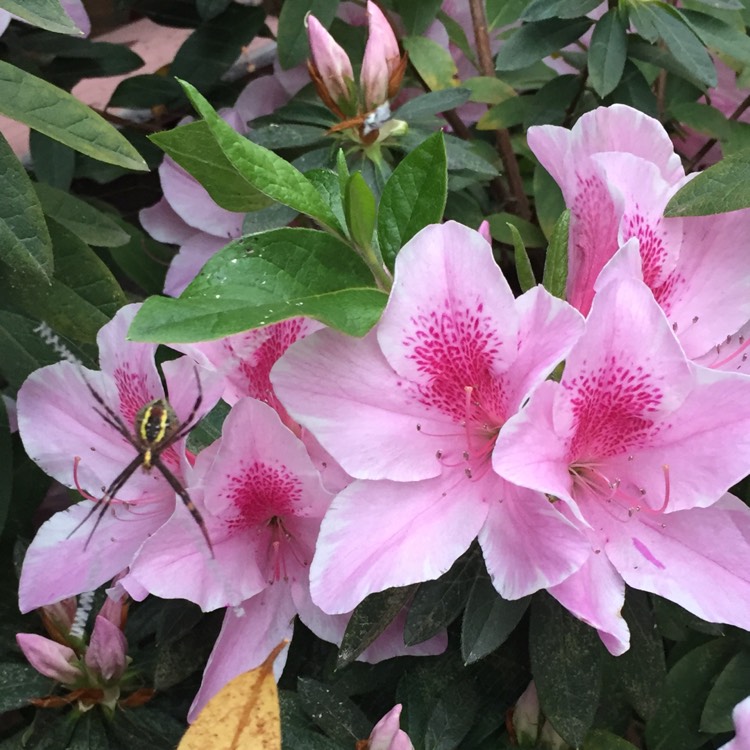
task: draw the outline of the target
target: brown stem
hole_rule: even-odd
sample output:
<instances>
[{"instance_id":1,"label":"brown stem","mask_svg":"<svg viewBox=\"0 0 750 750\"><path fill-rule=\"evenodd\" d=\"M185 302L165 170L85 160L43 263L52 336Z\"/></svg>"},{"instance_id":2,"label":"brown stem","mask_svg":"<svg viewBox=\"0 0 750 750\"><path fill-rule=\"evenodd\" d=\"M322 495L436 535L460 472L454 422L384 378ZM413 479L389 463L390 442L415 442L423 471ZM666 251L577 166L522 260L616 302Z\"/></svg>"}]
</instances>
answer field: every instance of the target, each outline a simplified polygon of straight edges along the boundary
<instances>
[{"instance_id":1,"label":"brown stem","mask_svg":"<svg viewBox=\"0 0 750 750\"><path fill-rule=\"evenodd\" d=\"M708 140L699 150L688 163L685 170L689 172L693 170L704 156L709 152L718 141L715 137ZM750 106L750 95L748 95L732 113L727 119L732 120L737 120Z\"/></svg>"},{"instance_id":2,"label":"brown stem","mask_svg":"<svg viewBox=\"0 0 750 750\"><path fill-rule=\"evenodd\" d=\"M528 199L525 193L518 163L512 148L509 130L504 128L496 131L497 146L503 163L512 201L515 203L516 213L522 218L527 220L531 219L531 211ZM484 76L494 77L495 73L490 44L489 34L483 0L470 0L470 6L480 70Z\"/></svg>"}]
</instances>

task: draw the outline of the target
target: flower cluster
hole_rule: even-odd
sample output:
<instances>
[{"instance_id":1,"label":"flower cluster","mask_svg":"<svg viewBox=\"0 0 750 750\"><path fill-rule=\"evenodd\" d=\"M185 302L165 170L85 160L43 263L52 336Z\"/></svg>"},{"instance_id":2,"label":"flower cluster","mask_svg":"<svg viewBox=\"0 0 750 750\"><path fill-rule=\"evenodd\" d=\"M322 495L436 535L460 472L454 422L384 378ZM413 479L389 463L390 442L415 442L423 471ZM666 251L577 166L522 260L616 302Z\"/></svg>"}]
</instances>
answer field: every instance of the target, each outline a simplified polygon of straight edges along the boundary
<instances>
[{"instance_id":1,"label":"flower cluster","mask_svg":"<svg viewBox=\"0 0 750 750\"><path fill-rule=\"evenodd\" d=\"M163 365L170 402L178 420L203 415L222 397L231 407L219 439L193 455L179 439L163 455L190 503L159 472L139 471L112 496L89 543L85 520L93 502L87 499L47 521L28 550L21 581L21 608L26 611L96 587L122 573L116 585L138 600L150 595L191 600L204 610L227 609L192 715L235 674L258 665L280 640L291 635L295 615L322 639L339 643L353 609L371 593L439 578L477 540L495 588L507 600L546 590L575 615L595 627L612 654L627 651L630 633L621 613L627 585L668 598L704 619L750 629L750 509L726 491L750 472L750 380L743 370L750 270L737 240L749 223L747 211L703 219L663 219L664 204L686 179L671 143L656 121L622 105L585 114L572 131L547 125L529 132L530 147L559 183L572 212L567 303L538 286L515 298L483 235L455 222L428 226L406 243L396 258L393 288L379 324L360 340L300 318L212 342L180 347L184 356ZM29 455L60 482L98 497L134 456L134 444L116 429L108 408L139 430L143 406L164 396L153 358L154 346L124 340L136 308L129 305L99 334L101 373L62 363L34 372L18 394L18 425ZM408 649L403 645L404 612L362 657L373 661L401 653L436 654L446 645L443 635ZM209 550L189 506L198 509L212 544ZM53 563L62 554L71 562L63 571ZM409 746L404 738L383 746Z\"/></svg>"}]
</instances>

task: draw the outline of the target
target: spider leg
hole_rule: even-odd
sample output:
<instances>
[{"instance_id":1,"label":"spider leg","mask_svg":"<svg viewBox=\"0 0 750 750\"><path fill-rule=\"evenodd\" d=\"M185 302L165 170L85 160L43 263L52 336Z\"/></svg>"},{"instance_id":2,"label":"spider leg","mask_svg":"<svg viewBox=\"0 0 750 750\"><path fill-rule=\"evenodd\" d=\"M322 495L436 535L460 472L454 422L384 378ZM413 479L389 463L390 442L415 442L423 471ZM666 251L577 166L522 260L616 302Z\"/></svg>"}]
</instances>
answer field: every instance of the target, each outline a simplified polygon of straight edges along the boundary
<instances>
[{"instance_id":1,"label":"spider leg","mask_svg":"<svg viewBox=\"0 0 750 750\"><path fill-rule=\"evenodd\" d=\"M134 440L128 428L121 417L107 404L103 398L89 382L85 376L82 377L90 393L104 411L95 408L96 413L100 415L104 420L107 423L115 429L129 441L134 447L139 448L138 444Z\"/></svg>"},{"instance_id":2,"label":"spider leg","mask_svg":"<svg viewBox=\"0 0 750 750\"><path fill-rule=\"evenodd\" d=\"M67 536L68 540L74 534L99 510L94 526L88 536L84 545L84 550L86 549L96 529L102 520L105 513L111 501L132 475L139 466L142 465L143 459L139 453L131 462L113 481L102 497L96 502L86 515Z\"/></svg>"},{"instance_id":3,"label":"spider leg","mask_svg":"<svg viewBox=\"0 0 750 750\"><path fill-rule=\"evenodd\" d=\"M158 469L174 490L179 496L186 507L199 527L208 545L211 557L215 558L213 547L209 537L203 517L193 502L185 488L160 459L157 455L152 461L152 465Z\"/></svg>"},{"instance_id":4,"label":"spider leg","mask_svg":"<svg viewBox=\"0 0 750 750\"><path fill-rule=\"evenodd\" d=\"M174 434L169 439L165 441L159 449L160 452L184 437L192 430L196 423L193 422L202 404L203 398L202 386L197 367L195 367L194 372L198 388L198 395L190 413L186 419Z\"/></svg>"}]
</instances>

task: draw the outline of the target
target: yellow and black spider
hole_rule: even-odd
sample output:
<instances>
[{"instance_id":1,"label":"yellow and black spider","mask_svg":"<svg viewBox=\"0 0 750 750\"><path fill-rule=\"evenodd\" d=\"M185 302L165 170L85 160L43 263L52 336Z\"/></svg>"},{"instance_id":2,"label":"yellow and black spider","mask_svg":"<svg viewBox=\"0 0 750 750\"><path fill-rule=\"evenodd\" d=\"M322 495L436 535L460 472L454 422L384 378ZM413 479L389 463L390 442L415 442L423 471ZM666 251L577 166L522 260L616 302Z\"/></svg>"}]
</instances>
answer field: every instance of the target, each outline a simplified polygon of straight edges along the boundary
<instances>
[{"instance_id":1,"label":"yellow and black spider","mask_svg":"<svg viewBox=\"0 0 750 750\"><path fill-rule=\"evenodd\" d=\"M180 422L173 408L165 398L156 399L143 406L137 413L134 420L134 431L130 431L120 415L111 408L84 376L84 381L90 393L103 410L95 409L105 422L118 431L137 450L137 455L118 475L82 520L69 534L68 538L77 531L98 511L94 525L84 545L85 550L111 502L139 467L149 472L154 466L164 477L183 502L199 527L213 556L213 548L202 515L196 507L185 488L161 459L161 454L179 440L185 437L197 424L196 416L203 400L202 385L196 369L195 373L198 386L198 395L190 413L184 423Z\"/></svg>"}]
</instances>

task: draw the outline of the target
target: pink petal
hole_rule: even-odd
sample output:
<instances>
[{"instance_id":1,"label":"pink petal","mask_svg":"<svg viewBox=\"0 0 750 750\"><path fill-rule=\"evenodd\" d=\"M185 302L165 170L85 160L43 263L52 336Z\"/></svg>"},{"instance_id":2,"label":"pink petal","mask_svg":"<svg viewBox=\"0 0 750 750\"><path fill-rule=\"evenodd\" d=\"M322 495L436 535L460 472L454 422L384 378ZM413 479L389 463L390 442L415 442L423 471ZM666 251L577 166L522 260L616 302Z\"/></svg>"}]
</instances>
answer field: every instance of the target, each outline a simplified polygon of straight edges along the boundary
<instances>
[{"instance_id":1,"label":"pink petal","mask_svg":"<svg viewBox=\"0 0 750 750\"><path fill-rule=\"evenodd\" d=\"M400 53L397 41L389 22L380 9L373 2L368 1L367 8L369 32L362 63L360 79L360 84L364 94L366 110L371 110L388 100L389 81L392 73L398 66L400 59Z\"/></svg>"},{"instance_id":2,"label":"pink petal","mask_svg":"<svg viewBox=\"0 0 750 750\"><path fill-rule=\"evenodd\" d=\"M500 486L498 495L491 504L487 519L478 536L487 567L495 587L505 599L514 600L559 583L580 568L590 555L590 545L585 536L560 514L543 494L520 488L504 482ZM554 544L547 543L554 538Z\"/></svg>"},{"instance_id":3,"label":"pink petal","mask_svg":"<svg viewBox=\"0 0 750 750\"><path fill-rule=\"evenodd\" d=\"M295 609L287 585L277 584L268 588L258 595L246 601L239 607L229 608L226 613L222 628L206 667L200 689L189 710L188 721L192 722L211 697L233 678L262 664L276 645L285 639L291 639ZM288 649L284 649L274 663L274 673L278 679L284 666Z\"/></svg>"},{"instance_id":4,"label":"pink petal","mask_svg":"<svg viewBox=\"0 0 750 750\"><path fill-rule=\"evenodd\" d=\"M563 582L549 589L550 594L579 619L597 629L604 644L614 656L620 655L629 649L630 642L629 629L621 613L624 604L625 586L623 580L604 554L597 547L582 567Z\"/></svg>"},{"instance_id":5,"label":"pink petal","mask_svg":"<svg viewBox=\"0 0 750 750\"><path fill-rule=\"evenodd\" d=\"M322 330L291 346L271 370L271 381L279 398L292 417L312 432L322 445L350 475L360 478L407 480L422 479L438 475L442 468L435 454L457 431L438 411L428 409L413 396L413 389L393 372L381 352L373 332L362 339L351 338L330 330Z\"/></svg>"},{"instance_id":6,"label":"pink petal","mask_svg":"<svg viewBox=\"0 0 750 750\"><path fill-rule=\"evenodd\" d=\"M593 517L606 540L604 546L607 555L629 586L651 592L675 602L704 620L734 625L747 630L750 626L750 509L737 502L732 511L722 508L699 508L660 515L642 513L623 523L601 509Z\"/></svg>"},{"instance_id":7,"label":"pink petal","mask_svg":"<svg viewBox=\"0 0 750 750\"><path fill-rule=\"evenodd\" d=\"M735 737L727 743L721 746L720 750L746 750L750 743L750 696L735 706L732 713L732 717L736 732Z\"/></svg>"},{"instance_id":8,"label":"pink petal","mask_svg":"<svg viewBox=\"0 0 750 750\"><path fill-rule=\"evenodd\" d=\"M244 213L229 211L217 205L202 186L196 180L169 157L165 157L159 168L159 173L164 196L178 216L191 227L227 240L240 236L244 219Z\"/></svg>"},{"instance_id":9,"label":"pink petal","mask_svg":"<svg viewBox=\"0 0 750 750\"><path fill-rule=\"evenodd\" d=\"M129 508L121 505L111 505L87 545L87 538L93 527L93 517L79 529L74 530L94 505L89 501L82 501L69 509L58 513L42 525L27 551L22 570L19 591L19 608L24 612L87 591L92 591L129 566L142 543L167 520L174 506L164 502Z\"/></svg>"},{"instance_id":10,"label":"pink petal","mask_svg":"<svg viewBox=\"0 0 750 750\"><path fill-rule=\"evenodd\" d=\"M291 98L289 94L280 83L276 76L271 75L254 79L241 92L234 105L234 109L245 124L259 117L271 114L286 103Z\"/></svg>"},{"instance_id":11,"label":"pink petal","mask_svg":"<svg viewBox=\"0 0 750 750\"><path fill-rule=\"evenodd\" d=\"M88 668L97 673L106 681L117 680L121 677L127 665L127 640L118 626L101 616L97 616L85 657L85 662Z\"/></svg>"},{"instance_id":12,"label":"pink petal","mask_svg":"<svg viewBox=\"0 0 750 750\"><path fill-rule=\"evenodd\" d=\"M163 197L155 205L142 209L139 213L139 219L144 230L155 239L160 242L181 245L195 234L195 229L184 222L172 208L167 200Z\"/></svg>"},{"instance_id":13,"label":"pink petal","mask_svg":"<svg viewBox=\"0 0 750 750\"><path fill-rule=\"evenodd\" d=\"M4 33L13 17L6 11L0 9L0 36Z\"/></svg>"},{"instance_id":14,"label":"pink petal","mask_svg":"<svg viewBox=\"0 0 750 750\"><path fill-rule=\"evenodd\" d=\"M350 85L354 78L351 63L347 54L343 49L313 15L309 14L306 19L306 25L312 60L328 93L335 102L349 99L349 93Z\"/></svg>"},{"instance_id":15,"label":"pink petal","mask_svg":"<svg viewBox=\"0 0 750 750\"><path fill-rule=\"evenodd\" d=\"M196 405L199 392L201 396L201 400L193 416L192 423L194 424L212 410L220 398L223 388L222 380L219 373L209 371L196 365L189 357L181 357L163 363L162 368L167 387L169 402L173 408L181 424L184 425ZM200 391L197 382L200 381Z\"/></svg>"},{"instance_id":16,"label":"pink petal","mask_svg":"<svg viewBox=\"0 0 750 750\"><path fill-rule=\"evenodd\" d=\"M369 750L413 750L413 746L408 736L404 731L400 729L400 717L402 708L402 704L397 704L378 721L371 733L368 746Z\"/></svg>"},{"instance_id":17,"label":"pink petal","mask_svg":"<svg viewBox=\"0 0 750 750\"><path fill-rule=\"evenodd\" d=\"M468 547L486 519L489 503L494 497L497 481L490 473L483 480L469 481L460 470L435 479L408 483L359 481L352 484L336 497L322 524L315 556L310 571L312 598L323 610L334 614L352 611L368 594L389 588L434 579L443 574Z\"/></svg>"},{"instance_id":18,"label":"pink petal","mask_svg":"<svg viewBox=\"0 0 750 750\"><path fill-rule=\"evenodd\" d=\"M78 661L75 652L70 648L37 634L20 633L16 635L16 640L25 657L34 668L43 675L65 684L72 684L82 677L81 669L73 663Z\"/></svg>"},{"instance_id":19,"label":"pink petal","mask_svg":"<svg viewBox=\"0 0 750 750\"><path fill-rule=\"evenodd\" d=\"M61 0L61 4L64 10L74 23L81 31L84 37L88 37L91 30L91 23L82 0Z\"/></svg>"},{"instance_id":20,"label":"pink petal","mask_svg":"<svg viewBox=\"0 0 750 750\"><path fill-rule=\"evenodd\" d=\"M189 284L198 274L208 260L227 244L229 240L209 234L199 232L194 234L181 245L179 253L172 259L165 278L164 293L170 296L179 296Z\"/></svg>"}]
</instances>

